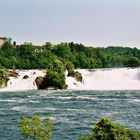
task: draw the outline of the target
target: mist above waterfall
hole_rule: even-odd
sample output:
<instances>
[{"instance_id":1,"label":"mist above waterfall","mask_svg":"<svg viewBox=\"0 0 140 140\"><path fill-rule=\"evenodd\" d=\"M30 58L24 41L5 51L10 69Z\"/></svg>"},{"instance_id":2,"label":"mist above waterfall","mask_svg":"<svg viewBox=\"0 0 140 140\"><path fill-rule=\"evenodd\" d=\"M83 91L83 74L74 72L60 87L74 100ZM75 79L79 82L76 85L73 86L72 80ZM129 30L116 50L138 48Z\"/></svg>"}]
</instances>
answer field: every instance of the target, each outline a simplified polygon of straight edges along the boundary
<instances>
[{"instance_id":1,"label":"mist above waterfall","mask_svg":"<svg viewBox=\"0 0 140 140\"><path fill-rule=\"evenodd\" d=\"M130 69L132 68L114 68L112 69L95 69L91 70L81 69L76 70L78 71L82 74L83 78L83 82L78 82L72 77L67 77L66 75L66 84L68 85L68 89L73 90L140 90L140 68ZM37 89L37 87L35 83L35 80L37 76L44 76L45 74L46 73L41 70L17 70L18 74L18 76L17 78L13 77L9 77L10 80L8 82L6 87L2 89L0 89L0 91L9 91L24 90L28 90ZM23 79L23 78L26 74L28 77L27 79Z\"/></svg>"},{"instance_id":2,"label":"mist above waterfall","mask_svg":"<svg viewBox=\"0 0 140 140\"><path fill-rule=\"evenodd\" d=\"M82 84L78 82L77 84L75 80L74 82L73 79L69 78L67 79L68 83L68 86L69 84L72 85L67 87L70 89L73 88L71 89L89 90L140 90L140 68L130 69L132 68L116 68L112 69L103 69L87 70L83 69L77 70L82 74L83 78L83 82ZM73 86L72 84L72 80L73 82Z\"/></svg>"}]
</instances>

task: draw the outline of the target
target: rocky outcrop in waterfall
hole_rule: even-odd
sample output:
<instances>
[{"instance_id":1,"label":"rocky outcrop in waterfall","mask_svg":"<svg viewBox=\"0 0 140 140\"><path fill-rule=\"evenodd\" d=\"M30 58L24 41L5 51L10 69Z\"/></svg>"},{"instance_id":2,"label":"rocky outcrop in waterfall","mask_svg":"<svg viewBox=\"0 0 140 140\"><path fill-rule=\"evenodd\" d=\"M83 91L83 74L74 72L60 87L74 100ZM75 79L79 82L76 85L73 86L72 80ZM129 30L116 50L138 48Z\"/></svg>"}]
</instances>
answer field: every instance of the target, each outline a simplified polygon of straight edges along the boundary
<instances>
[{"instance_id":1,"label":"rocky outcrop in waterfall","mask_svg":"<svg viewBox=\"0 0 140 140\"><path fill-rule=\"evenodd\" d=\"M46 88L45 83L44 77L40 76L39 76L35 79L36 85L37 85L38 89L45 89Z\"/></svg>"},{"instance_id":2,"label":"rocky outcrop in waterfall","mask_svg":"<svg viewBox=\"0 0 140 140\"><path fill-rule=\"evenodd\" d=\"M3 88L7 86L7 82L9 81L9 77L17 77L18 75L18 73L14 70L12 70L0 69L0 88Z\"/></svg>"},{"instance_id":3,"label":"rocky outcrop in waterfall","mask_svg":"<svg viewBox=\"0 0 140 140\"><path fill-rule=\"evenodd\" d=\"M70 77L74 77L76 81L82 82L83 81L82 74L81 73L77 71L71 70L72 71L68 71L68 75L66 76Z\"/></svg>"},{"instance_id":4,"label":"rocky outcrop in waterfall","mask_svg":"<svg viewBox=\"0 0 140 140\"><path fill-rule=\"evenodd\" d=\"M24 75L22 79L28 79L30 77L28 75Z\"/></svg>"}]
</instances>

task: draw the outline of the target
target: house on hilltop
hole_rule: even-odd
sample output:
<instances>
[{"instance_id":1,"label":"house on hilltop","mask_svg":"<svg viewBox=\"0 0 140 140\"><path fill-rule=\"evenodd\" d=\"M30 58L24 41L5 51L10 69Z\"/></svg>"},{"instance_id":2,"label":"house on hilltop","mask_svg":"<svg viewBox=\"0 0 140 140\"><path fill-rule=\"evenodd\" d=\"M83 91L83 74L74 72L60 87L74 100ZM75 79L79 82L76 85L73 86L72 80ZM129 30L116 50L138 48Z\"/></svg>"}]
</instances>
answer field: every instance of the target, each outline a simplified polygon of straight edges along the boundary
<instances>
[{"instance_id":1,"label":"house on hilltop","mask_svg":"<svg viewBox=\"0 0 140 140\"><path fill-rule=\"evenodd\" d=\"M12 42L12 47L17 48L19 48L23 46L23 45L27 45L28 43L24 42L26 43L24 44L17 45L16 42L16 41L11 42L11 38L4 37L0 37L0 48L6 41L10 41L11 44ZM32 45L34 49L35 52L40 53L38 52L43 52L43 51L45 48L45 46L50 47L52 46L51 43L47 42L46 44L41 46L39 45ZM29 43L29 44L30 44L31 43Z\"/></svg>"},{"instance_id":2,"label":"house on hilltop","mask_svg":"<svg viewBox=\"0 0 140 140\"><path fill-rule=\"evenodd\" d=\"M34 51L38 53L41 52L43 52L44 48L44 46L34 45L33 44ZM23 44L19 45L15 45L16 48L20 48Z\"/></svg>"},{"instance_id":3,"label":"house on hilltop","mask_svg":"<svg viewBox=\"0 0 140 140\"><path fill-rule=\"evenodd\" d=\"M6 37L0 37L0 47L3 45L6 40Z\"/></svg>"},{"instance_id":4,"label":"house on hilltop","mask_svg":"<svg viewBox=\"0 0 140 140\"><path fill-rule=\"evenodd\" d=\"M43 51L44 49L44 47L42 46L34 45L33 47L35 48L35 52L39 52L38 53Z\"/></svg>"}]
</instances>

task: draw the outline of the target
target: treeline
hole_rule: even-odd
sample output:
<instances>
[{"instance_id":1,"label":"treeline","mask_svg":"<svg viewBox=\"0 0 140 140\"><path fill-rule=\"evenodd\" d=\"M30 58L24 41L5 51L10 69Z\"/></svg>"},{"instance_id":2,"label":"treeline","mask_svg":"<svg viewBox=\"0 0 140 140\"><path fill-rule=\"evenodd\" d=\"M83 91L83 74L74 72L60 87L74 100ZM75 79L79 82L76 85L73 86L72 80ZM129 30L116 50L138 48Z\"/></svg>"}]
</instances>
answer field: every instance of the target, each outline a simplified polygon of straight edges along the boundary
<instances>
[{"instance_id":1,"label":"treeline","mask_svg":"<svg viewBox=\"0 0 140 140\"><path fill-rule=\"evenodd\" d=\"M0 67L3 67L13 69L13 68L20 69L44 69L48 65L56 60L60 60L61 61L65 64L70 63L68 64L74 65L74 68L85 68L89 69L98 68L102 68L123 67L136 67L140 66L140 49L135 48L121 47L116 47L112 46L105 48L99 48L87 47L81 44L73 43L74 42L68 43L61 43L56 45L52 45L50 42L46 42L46 44L42 46L37 47L30 43L25 43L21 45L14 45L12 44L10 39L7 39L7 40L2 46L0 49Z\"/></svg>"}]
</instances>

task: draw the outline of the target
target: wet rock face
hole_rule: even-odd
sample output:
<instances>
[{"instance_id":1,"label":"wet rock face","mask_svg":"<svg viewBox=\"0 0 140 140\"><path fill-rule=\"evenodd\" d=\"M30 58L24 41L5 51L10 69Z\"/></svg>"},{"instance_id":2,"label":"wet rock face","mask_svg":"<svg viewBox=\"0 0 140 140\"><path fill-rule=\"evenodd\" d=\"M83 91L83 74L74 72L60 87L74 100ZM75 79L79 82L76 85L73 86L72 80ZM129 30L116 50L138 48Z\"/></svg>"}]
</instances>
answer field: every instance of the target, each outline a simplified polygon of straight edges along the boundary
<instances>
[{"instance_id":1,"label":"wet rock face","mask_svg":"<svg viewBox=\"0 0 140 140\"><path fill-rule=\"evenodd\" d=\"M45 78L41 76L38 76L35 80L35 82L39 90L40 89L52 90L56 90L60 88L56 86L51 85L53 86L49 86L46 82ZM68 86L66 84L64 85L63 86L61 89L67 89Z\"/></svg>"},{"instance_id":2,"label":"wet rock face","mask_svg":"<svg viewBox=\"0 0 140 140\"><path fill-rule=\"evenodd\" d=\"M44 77L40 76L38 76L35 80L36 86L37 84L38 89L45 89L46 88L45 83Z\"/></svg>"},{"instance_id":3,"label":"wet rock face","mask_svg":"<svg viewBox=\"0 0 140 140\"><path fill-rule=\"evenodd\" d=\"M66 83L63 87L63 89L67 89L68 87L68 85Z\"/></svg>"},{"instance_id":4,"label":"wet rock face","mask_svg":"<svg viewBox=\"0 0 140 140\"><path fill-rule=\"evenodd\" d=\"M69 71L67 76L72 77L73 77L77 80L76 81L82 82L83 78L82 79L82 74L80 72L72 70L73 71Z\"/></svg>"},{"instance_id":5,"label":"wet rock face","mask_svg":"<svg viewBox=\"0 0 140 140\"><path fill-rule=\"evenodd\" d=\"M13 70L14 71L6 71L5 74L6 77L18 77L18 72L17 72Z\"/></svg>"},{"instance_id":6,"label":"wet rock face","mask_svg":"<svg viewBox=\"0 0 140 140\"><path fill-rule=\"evenodd\" d=\"M28 75L24 75L22 79L28 79L30 77Z\"/></svg>"},{"instance_id":7,"label":"wet rock face","mask_svg":"<svg viewBox=\"0 0 140 140\"><path fill-rule=\"evenodd\" d=\"M75 72L73 71L75 70L69 70L68 73L68 75L66 76L70 77L74 77Z\"/></svg>"},{"instance_id":8,"label":"wet rock face","mask_svg":"<svg viewBox=\"0 0 140 140\"><path fill-rule=\"evenodd\" d=\"M0 79L0 88L3 88L7 86L7 83L9 79L8 77L4 77L3 79Z\"/></svg>"},{"instance_id":9,"label":"wet rock face","mask_svg":"<svg viewBox=\"0 0 140 140\"><path fill-rule=\"evenodd\" d=\"M3 88L7 86L7 83L9 79L9 77L16 77L17 78L18 77L18 73L17 72L13 70L14 71L11 70L7 71L9 70L1 69L0 72L0 88Z\"/></svg>"},{"instance_id":10,"label":"wet rock face","mask_svg":"<svg viewBox=\"0 0 140 140\"><path fill-rule=\"evenodd\" d=\"M76 71L74 75L74 77L77 81L82 82L83 79L81 73L77 71Z\"/></svg>"}]
</instances>

